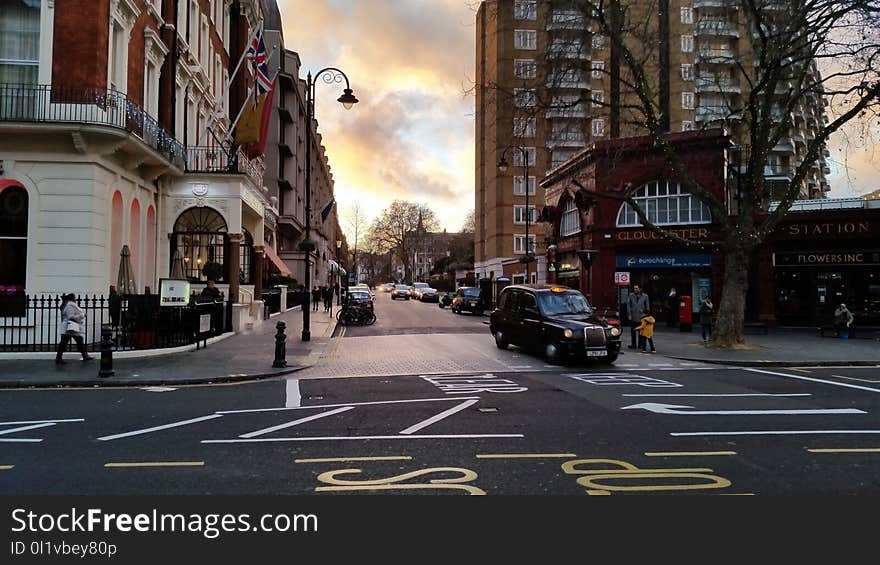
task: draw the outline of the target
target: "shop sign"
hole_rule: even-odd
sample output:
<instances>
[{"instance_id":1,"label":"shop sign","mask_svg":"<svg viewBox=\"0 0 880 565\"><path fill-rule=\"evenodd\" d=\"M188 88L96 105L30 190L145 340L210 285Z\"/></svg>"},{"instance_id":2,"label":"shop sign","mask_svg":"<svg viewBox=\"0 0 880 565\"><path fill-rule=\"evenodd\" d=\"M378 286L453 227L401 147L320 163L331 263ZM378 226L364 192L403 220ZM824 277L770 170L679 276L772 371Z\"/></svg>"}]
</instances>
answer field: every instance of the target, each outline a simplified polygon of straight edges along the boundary
<instances>
[{"instance_id":1,"label":"shop sign","mask_svg":"<svg viewBox=\"0 0 880 565\"><path fill-rule=\"evenodd\" d=\"M852 251L848 252L778 252L773 254L773 266L861 266L880 265L880 251Z\"/></svg>"},{"instance_id":2,"label":"shop sign","mask_svg":"<svg viewBox=\"0 0 880 565\"><path fill-rule=\"evenodd\" d=\"M621 268L680 268L707 267L711 266L711 254L707 253L673 253L671 254L655 254L621 255L616 255L616 267Z\"/></svg>"},{"instance_id":3,"label":"shop sign","mask_svg":"<svg viewBox=\"0 0 880 565\"><path fill-rule=\"evenodd\" d=\"M665 241L669 241L651 230L622 230L617 232L617 241L644 241L648 240ZM706 227L699 228L667 229L663 230L682 239L693 240L702 240L710 238L710 230Z\"/></svg>"},{"instance_id":4,"label":"shop sign","mask_svg":"<svg viewBox=\"0 0 880 565\"><path fill-rule=\"evenodd\" d=\"M615 284L619 286L626 286L630 284L630 272L615 272Z\"/></svg>"},{"instance_id":5,"label":"shop sign","mask_svg":"<svg viewBox=\"0 0 880 565\"><path fill-rule=\"evenodd\" d=\"M160 307L177 306L187 306L190 296L190 282L186 280L160 279Z\"/></svg>"},{"instance_id":6,"label":"shop sign","mask_svg":"<svg viewBox=\"0 0 880 565\"><path fill-rule=\"evenodd\" d=\"M830 235L828 236L866 234L870 232L870 221L858 221L856 222L836 222L808 223L786 225L782 229L784 235L795 237L804 237Z\"/></svg>"}]
</instances>

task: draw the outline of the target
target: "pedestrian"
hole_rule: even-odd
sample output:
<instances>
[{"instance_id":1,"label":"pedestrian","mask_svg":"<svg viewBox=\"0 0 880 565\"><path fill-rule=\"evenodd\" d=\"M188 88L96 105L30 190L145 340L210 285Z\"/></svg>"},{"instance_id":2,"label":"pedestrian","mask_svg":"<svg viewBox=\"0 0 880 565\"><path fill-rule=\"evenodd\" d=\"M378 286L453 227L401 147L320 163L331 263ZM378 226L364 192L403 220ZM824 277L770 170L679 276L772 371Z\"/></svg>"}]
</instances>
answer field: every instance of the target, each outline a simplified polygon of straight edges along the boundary
<instances>
[{"instance_id":1,"label":"pedestrian","mask_svg":"<svg viewBox=\"0 0 880 565\"><path fill-rule=\"evenodd\" d=\"M108 301L109 305L109 311L111 322L113 328L119 328L120 322L122 299L117 290L115 285L110 285Z\"/></svg>"},{"instance_id":2,"label":"pedestrian","mask_svg":"<svg viewBox=\"0 0 880 565\"><path fill-rule=\"evenodd\" d=\"M630 325L631 341L630 349L636 349L637 345L637 332L636 328L640 325L640 321L644 314L650 310L650 301L648 295L643 293L639 285L635 285L632 293L629 294L627 301L627 313Z\"/></svg>"},{"instance_id":3,"label":"pedestrian","mask_svg":"<svg viewBox=\"0 0 880 565\"><path fill-rule=\"evenodd\" d=\"M322 290L324 305L324 311L329 312L331 308L332 304L332 299L333 297L332 290L329 286L325 285Z\"/></svg>"},{"instance_id":4,"label":"pedestrian","mask_svg":"<svg viewBox=\"0 0 880 565\"><path fill-rule=\"evenodd\" d=\"M315 286L312 290L312 311L317 312L318 310L318 305L321 300L321 292L319 287Z\"/></svg>"},{"instance_id":5,"label":"pedestrian","mask_svg":"<svg viewBox=\"0 0 880 565\"><path fill-rule=\"evenodd\" d=\"M700 306L699 312L702 335L702 338L704 342L711 338L714 312L714 306L710 297L707 296L702 302Z\"/></svg>"},{"instance_id":6,"label":"pedestrian","mask_svg":"<svg viewBox=\"0 0 880 565\"><path fill-rule=\"evenodd\" d=\"M677 325L678 317L678 309L679 301L676 290L673 286L669 292L667 299L667 327L674 327Z\"/></svg>"},{"instance_id":7,"label":"pedestrian","mask_svg":"<svg viewBox=\"0 0 880 565\"><path fill-rule=\"evenodd\" d=\"M221 294L219 289L215 286L215 282L212 280L208 280L206 286L202 291L199 297L199 302L215 302L221 298Z\"/></svg>"},{"instance_id":8,"label":"pedestrian","mask_svg":"<svg viewBox=\"0 0 880 565\"><path fill-rule=\"evenodd\" d=\"M57 350L55 364L66 364L62 357L71 339L76 342L83 361L88 361L94 359L87 352L84 342L83 333L85 322L85 313L76 303L74 293L69 293L62 296L61 313L61 339Z\"/></svg>"},{"instance_id":9,"label":"pedestrian","mask_svg":"<svg viewBox=\"0 0 880 565\"><path fill-rule=\"evenodd\" d=\"M647 353L646 346L650 344L651 353L656 353L653 338L655 319L651 314L650 310L646 310L640 320L640 325L636 328L639 332L639 345L642 353Z\"/></svg>"},{"instance_id":10,"label":"pedestrian","mask_svg":"<svg viewBox=\"0 0 880 565\"><path fill-rule=\"evenodd\" d=\"M847 308L845 304L841 303L834 313L834 324L836 335L837 337L841 337L845 339L849 337L849 331L854 320L853 314Z\"/></svg>"}]
</instances>

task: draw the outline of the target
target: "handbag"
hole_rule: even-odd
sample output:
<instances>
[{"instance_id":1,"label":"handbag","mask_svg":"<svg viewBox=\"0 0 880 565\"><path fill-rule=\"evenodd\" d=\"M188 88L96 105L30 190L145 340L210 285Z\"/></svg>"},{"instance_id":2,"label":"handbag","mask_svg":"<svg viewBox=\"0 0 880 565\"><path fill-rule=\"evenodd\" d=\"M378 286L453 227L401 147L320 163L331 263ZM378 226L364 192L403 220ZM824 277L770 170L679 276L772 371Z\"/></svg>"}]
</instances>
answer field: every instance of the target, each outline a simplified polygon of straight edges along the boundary
<instances>
[{"instance_id":1,"label":"handbag","mask_svg":"<svg viewBox=\"0 0 880 565\"><path fill-rule=\"evenodd\" d=\"M66 322L65 331L69 333L71 332L78 333L82 332L81 331L81 325L73 320L69 320Z\"/></svg>"}]
</instances>

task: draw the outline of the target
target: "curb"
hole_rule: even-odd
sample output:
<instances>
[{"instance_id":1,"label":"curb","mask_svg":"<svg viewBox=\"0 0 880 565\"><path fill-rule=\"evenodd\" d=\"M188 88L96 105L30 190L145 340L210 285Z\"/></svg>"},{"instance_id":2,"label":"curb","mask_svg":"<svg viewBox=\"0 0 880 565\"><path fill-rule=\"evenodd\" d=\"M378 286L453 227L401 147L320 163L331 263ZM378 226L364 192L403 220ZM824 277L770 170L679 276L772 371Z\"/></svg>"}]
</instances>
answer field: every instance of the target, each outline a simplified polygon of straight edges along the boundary
<instances>
[{"instance_id":1,"label":"curb","mask_svg":"<svg viewBox=\"0 0 880 565\"><path fill-rule=\"evenodd\" d=\"M868 361L850 361L846 360L832 361L812 361L808 360L794 361L779 361L759 360L751 361L729 360L710 359L669 355L664 355L667 357L684 361L743 367L829 367L849 366L870 367L880 367L880 360Z\"/></svg>"},{"instance_id":2,"label":"curb","mask_svg":"<svg viewBox=\"0 0 880 565\"><path fill-rule=\"evenodd\" d=\"M232 332L225 333L208 339L206 346L199 345L198 349L195 343L187 345L170 348L135 350L113 351L113 359L142 359L195 351L206 348L208 345L212 345L239 334ZM0 353L0 361L35 360L52 360L55 356L57 352L52 351L50 352L16 352ZM90 352L100 355L100 350ZM76 352L68 352L72 354L76 354ZM203 343L199 340L199 344Z\"/></svg>"},{"instance_id":3,"label":"curb","mask_svg":"<svg viewBox=\"0 0 880 565\"><path fill-rule=\"evenodd\" d=\"M105 379L75 380L36 383L25 381L0 381L0 389L38 389L77 388L139 388L147 386L177 386L209 384L235 383L264 380L274 377L291 374L311 367L311 365L303 365L289 368L269 373L242 374L211 377L198 377L182 379L145 379L134 381L113 381L113 376Z\"/></svg>"}]
</instances>

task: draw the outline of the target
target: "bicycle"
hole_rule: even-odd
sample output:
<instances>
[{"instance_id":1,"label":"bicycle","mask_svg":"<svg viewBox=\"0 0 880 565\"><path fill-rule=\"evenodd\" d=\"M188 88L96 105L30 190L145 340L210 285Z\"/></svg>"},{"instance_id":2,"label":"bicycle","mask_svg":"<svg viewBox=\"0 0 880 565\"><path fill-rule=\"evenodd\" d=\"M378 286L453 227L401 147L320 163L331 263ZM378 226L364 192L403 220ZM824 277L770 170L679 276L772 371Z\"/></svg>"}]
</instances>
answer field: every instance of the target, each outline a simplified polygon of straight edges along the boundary
<instances>
[{"instance_id":1,"label":"bicycle","mask_svg":"<svg viewBox=\"0 0 880 565\"><path fill-rule=\"evenodd\" d=\"M372 325L376 322L377 318L373 311L365 307L349 306L346 305L337 312L337 320L342 326L355 325Z\"/></svg>"}]
</instances>

